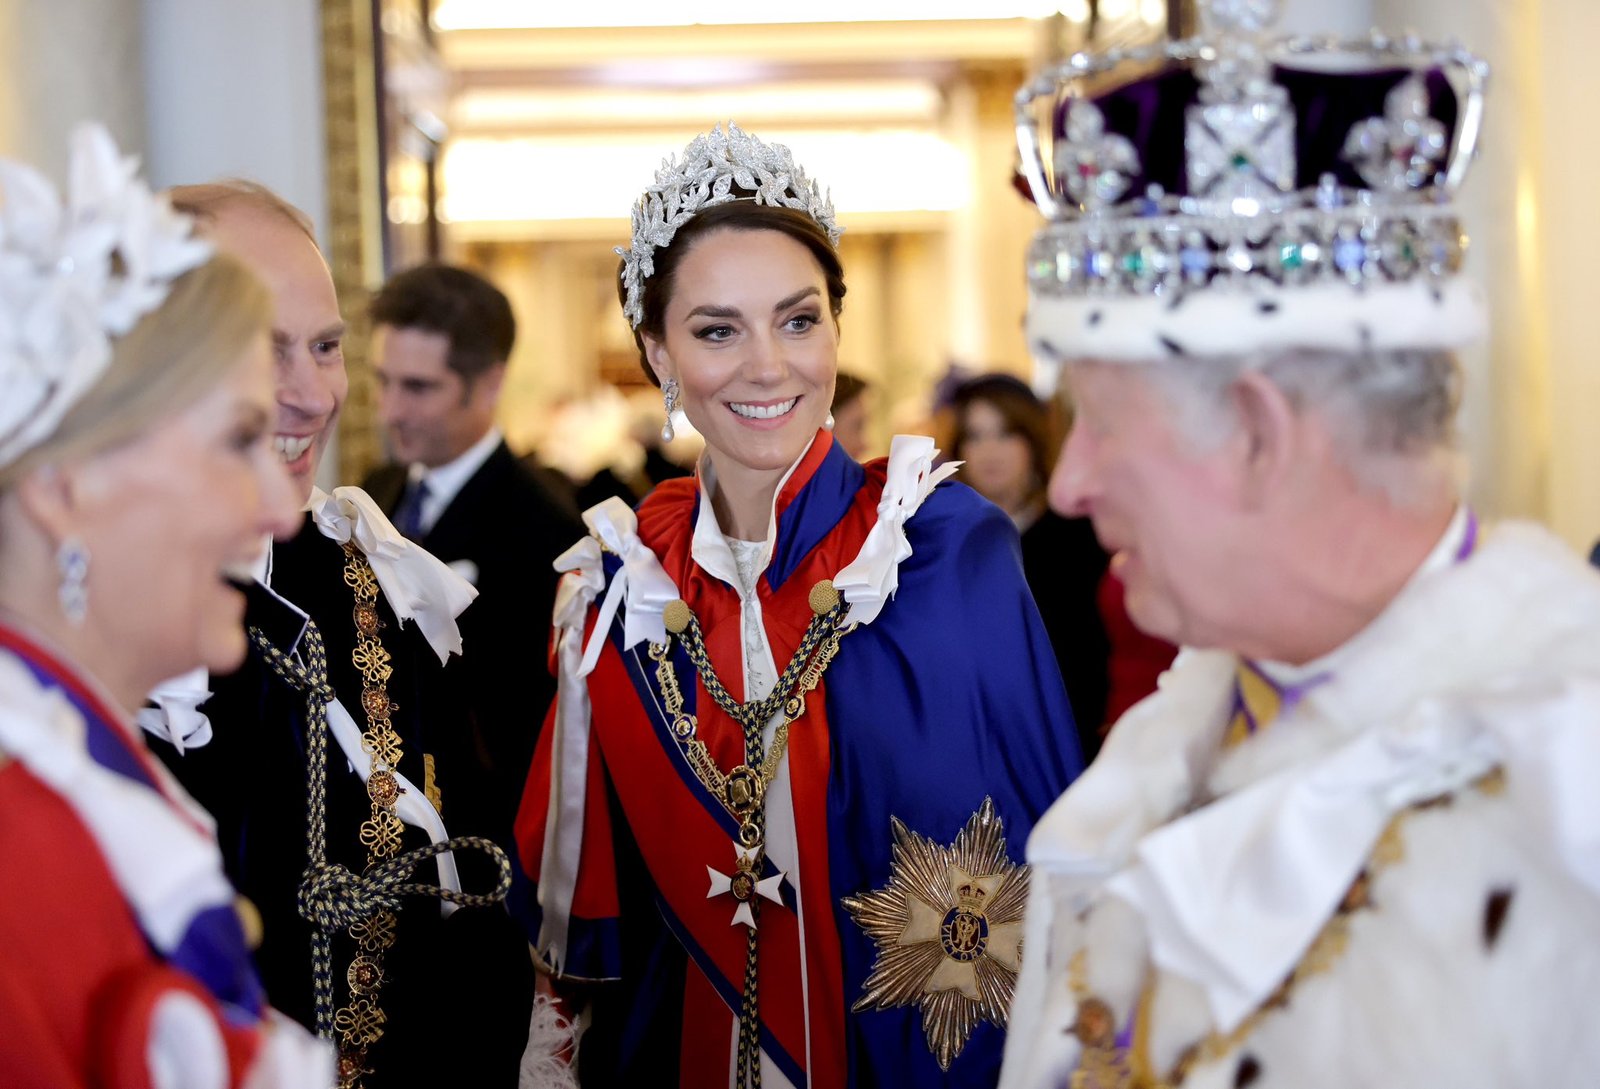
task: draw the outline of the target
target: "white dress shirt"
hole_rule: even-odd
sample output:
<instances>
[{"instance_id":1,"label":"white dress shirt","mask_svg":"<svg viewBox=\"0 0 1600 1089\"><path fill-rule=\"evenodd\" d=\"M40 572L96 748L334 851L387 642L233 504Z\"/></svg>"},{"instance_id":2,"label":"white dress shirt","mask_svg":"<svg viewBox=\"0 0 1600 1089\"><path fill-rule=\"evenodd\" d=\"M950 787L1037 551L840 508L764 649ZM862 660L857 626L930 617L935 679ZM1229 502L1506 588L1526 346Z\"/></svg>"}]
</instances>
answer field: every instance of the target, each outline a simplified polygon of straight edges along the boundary
<instances>
[{"instance_id":1,"label":"white dress shirt","mask_svg":"<svg viewBox=\"0 0 1600 1089\"><path fill-rule=\"evenodd\" d=\"M424 481L428 490L422 502L419 521L419 538L429 533L440 516L466 483L479 469L504 439L499 427L492 426L481 438L455 459L442 465L430 468L420 463L412 463L408 469L408 484Z\"/></svg>"}]
</instances>

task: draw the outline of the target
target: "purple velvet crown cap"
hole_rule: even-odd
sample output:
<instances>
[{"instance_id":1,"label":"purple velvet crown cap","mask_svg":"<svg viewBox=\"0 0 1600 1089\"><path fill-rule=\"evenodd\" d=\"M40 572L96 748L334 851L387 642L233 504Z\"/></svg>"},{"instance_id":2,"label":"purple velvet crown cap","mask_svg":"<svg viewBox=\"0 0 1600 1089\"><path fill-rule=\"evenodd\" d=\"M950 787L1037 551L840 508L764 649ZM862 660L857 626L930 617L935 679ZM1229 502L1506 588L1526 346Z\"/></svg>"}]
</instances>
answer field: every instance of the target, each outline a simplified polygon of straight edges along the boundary
<instances>
[{"instance_id":1,"label":"purple velvet crown cap","mask_svg":"<svg viewBox=\"0 0 1600 1089\"><path fill-rule=\"evenodd\" d=\"M1272 79L1287 92L1295 125L1296 189L1311 189L1330 173L1341 187L1366 188L1355 167L1342 154L1350 130L1367 119L1384 115L1386 95L1413 71L1402 66L1352 72L1319 71L1275 65ZM1104 114L1106 132L1126 137L1136 150L1142 170L1130 178L1129 196L1141 193L1154 183L1171 195L1186 195L1185 156L1186 110L1199 102L1200 82L1190 67L1173 65L1160 72L1127 83L1090 99ZM1450 159L1457 126L1457 96L1446 74L1435 66L1423 74L1430 104L1429 115L1443 124L1451 143L1437 165L1441 173ZM1065 140L1067 112L1073 100L1064 98L1055 105L1053 136ZM1019 176L1019 188L1028 196L1027 182Z\"/></svg>"},{"instance_id":2,"label":"purple velvet crown cap","mask_svg":"<svg viewBox=\"0 0 1600 1089\"><path fill-rule=\"evenodd\" d=\"M1461 274L1468 241L1452 199L1472 159L1484 112L1487 65L1460 47L1374 32L1362 38L1270 38L1254 33L1236 36L1225 25L1211 36L1075 55L1039 73L1019 90L1015 106L1023 190L1048 218L1028 251L1029 341L1040 361L1200 358L1298 347L1356 351L1457 347L1480 336L1486 313L1478 286ZM1244 11L1251 0L1209 6Z\"/></svg>"}]
</instances>

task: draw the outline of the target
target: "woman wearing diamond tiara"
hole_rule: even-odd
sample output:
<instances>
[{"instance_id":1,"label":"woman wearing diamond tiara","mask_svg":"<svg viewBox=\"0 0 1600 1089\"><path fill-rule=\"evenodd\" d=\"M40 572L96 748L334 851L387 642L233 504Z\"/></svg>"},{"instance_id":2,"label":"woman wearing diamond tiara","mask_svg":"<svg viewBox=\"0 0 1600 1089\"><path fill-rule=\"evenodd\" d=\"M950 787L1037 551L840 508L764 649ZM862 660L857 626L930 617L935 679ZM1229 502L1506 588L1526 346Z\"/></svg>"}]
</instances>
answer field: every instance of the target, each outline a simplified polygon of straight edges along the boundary
<instances>
[{"instance_id":1,"label":"woman wearing diamond tiara","mask_svg":"<svg viewBox=\"0 0 1600 1089\"><path fill-rule=\"evenodd\" d=\"M731 126L698 137L639 200L619 290L648 374L662 387L668 421L680 409L708 443L695 478L663 484L633 512L614 500L586 512L590 534L557 562L568 573L556 606L559 696L535 759L517 828L530 932L555 994L592 1012L575 1064L580 1083L706 1086L993 1085L1016 965L1026 871L1014 865L1041 806L1080 769L1072 720L1048 640L1022 577L1014 528L1001 512L935 468L932 440L898 436L888 459L857 465L827 431L845 286L832 207L782 146L767 145ZM524 1083L553 1084L535 1071L548 1011L537 1012Z\"/></svg>"},{"instance_id":2,"label":"woman wearing diamond tiara","mask_svg":"<svg viewBox=\"0 0 1600 1089\"><path fill-rule=\"evenodd\" d=\"M331 1085L332 1052L265 1006L247 947L248 915L226 881L209 821L144 749L133 718L156 683L195 666L231 670L245 654L244 598L229 582L247 574L266 534L294 526L292 490L268 443L273 404L267 293L243 267L190 237L190 225L136 179L103 130L86 127L74 140L71 199L64 210L47 181L20 164L0 161L0 889L0 1081L11 1087L214 1087Z\"/></svg>"}]
</instances>

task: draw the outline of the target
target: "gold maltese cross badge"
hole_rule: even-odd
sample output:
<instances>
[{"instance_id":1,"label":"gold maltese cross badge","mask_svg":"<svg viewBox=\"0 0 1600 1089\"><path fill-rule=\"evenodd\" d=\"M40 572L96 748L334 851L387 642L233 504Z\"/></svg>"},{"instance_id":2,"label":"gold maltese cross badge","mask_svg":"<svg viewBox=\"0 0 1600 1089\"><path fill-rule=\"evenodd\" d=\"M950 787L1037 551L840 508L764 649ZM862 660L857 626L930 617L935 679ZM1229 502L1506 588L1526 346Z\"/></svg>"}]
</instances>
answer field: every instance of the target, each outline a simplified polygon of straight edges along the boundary
<instances>
[{"instance_id":1,"label":"gold maltese cross badge","mask_svg":"<svg viewBox=\"0 0 1600 1089\"><path fill-rule=\"evenodd\" d=\"M894 837L890 879L887 886L841 902L877 946L877 957L852 1012L920 1006L926 1040L942 1070L948 1070L981 1018L1004 1029L1021 959L1023 917L1030 871L1007 857L1003 825L988 797L948 848L910 831L898 818L890 818Z\"/></svg>"}]
</instances>

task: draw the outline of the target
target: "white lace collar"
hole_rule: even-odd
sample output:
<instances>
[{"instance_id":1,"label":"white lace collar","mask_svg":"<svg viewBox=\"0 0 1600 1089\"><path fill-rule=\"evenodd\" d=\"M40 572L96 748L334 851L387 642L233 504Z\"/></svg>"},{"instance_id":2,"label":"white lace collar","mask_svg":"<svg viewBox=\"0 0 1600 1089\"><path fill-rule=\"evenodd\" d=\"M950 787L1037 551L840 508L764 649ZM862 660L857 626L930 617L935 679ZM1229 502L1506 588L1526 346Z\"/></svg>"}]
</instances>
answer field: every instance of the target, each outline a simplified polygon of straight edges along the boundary
<instances>
[{"instance_id":1,"label":"white lace collar","mask_svg":"<svg viewBox=\"0 0 1600 1089\"><path fill-rule=\"evenodd\" d=\"M703 453L697 470L701 500L695 523L691 545L691 557L703 570L736 590L740 590L740 576L738 562L730 545L731 538L722 531L713 505L717 487L714 465L708 453ZM823 435L814 438L787 469L774 490L765 535L761 542L741 542L761 545L754 567L752 583L757 582L771 560L776 533L776 515L778 498L796 470L810 452L816 441L824 441ZM831 434L824 437L831 442Z\"/></svg>"}]
</instances>

